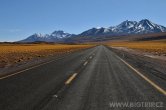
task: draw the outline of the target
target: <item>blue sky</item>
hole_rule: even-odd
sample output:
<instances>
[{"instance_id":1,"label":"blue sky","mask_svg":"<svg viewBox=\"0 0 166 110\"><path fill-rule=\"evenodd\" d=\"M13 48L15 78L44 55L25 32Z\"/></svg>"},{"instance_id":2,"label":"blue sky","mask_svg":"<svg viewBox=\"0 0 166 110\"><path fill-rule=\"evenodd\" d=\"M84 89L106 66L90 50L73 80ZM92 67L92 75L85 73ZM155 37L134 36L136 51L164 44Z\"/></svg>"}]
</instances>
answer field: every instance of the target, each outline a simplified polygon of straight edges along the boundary
<instances>
[{"instance_id":1,"label":"blue sky","mask_svg":"<svg viewBox=\"0 0 166 110\"><path fill-rule=\"evenodd\" d=\"M48 34L56 30L63 30L66 32L77 34L92 27L96 27L100 26L107 27L119 24L120 23L125 20L134 20L138 21L145 18L149 19L155 23L160 24L166 26L166 0L0 0L0 41L16 41L25 38L34 33L39 33Z\"/></svg>"}]
</instances>

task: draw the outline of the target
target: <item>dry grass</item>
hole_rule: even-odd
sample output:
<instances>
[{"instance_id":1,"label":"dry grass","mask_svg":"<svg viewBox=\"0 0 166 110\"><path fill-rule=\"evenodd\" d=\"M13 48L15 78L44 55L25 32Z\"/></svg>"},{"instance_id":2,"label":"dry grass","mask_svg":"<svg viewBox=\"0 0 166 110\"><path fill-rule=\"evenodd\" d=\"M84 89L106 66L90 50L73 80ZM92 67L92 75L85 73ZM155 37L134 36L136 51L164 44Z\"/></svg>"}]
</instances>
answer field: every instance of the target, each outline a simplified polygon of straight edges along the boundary
<instances>
[{"instance_id":1,"label":"dry grass","mask_svg":"<svg viewBox=\"0 0 166 110\"><path fill-rule=\"evenodd\" d=\"M58 55L56 56L66 53L71 52L82 49L88 48L94 46L92 45L63 45L57 44L53 45L49 44L1 44L0 47L0 68L1 68L7 65L10 65L24 61L25 61L36 58L40 58L49 56L54 55Z\"/></svg>"},{"instance_id":2,"label":"dry grass","mask_svg":"<svg viewBox=\"0 0 166 110\"><path fill-rule=\"evenodd\" d=\"M166 40L160 40L156 41L127 41L115 42L111 42L107 43L107 45L115 47L124 47L132 49L141 50L141 51L153 53L157 55L162 55L160 54L165 55L166 55Z\"/></svg>"}]
</instances>

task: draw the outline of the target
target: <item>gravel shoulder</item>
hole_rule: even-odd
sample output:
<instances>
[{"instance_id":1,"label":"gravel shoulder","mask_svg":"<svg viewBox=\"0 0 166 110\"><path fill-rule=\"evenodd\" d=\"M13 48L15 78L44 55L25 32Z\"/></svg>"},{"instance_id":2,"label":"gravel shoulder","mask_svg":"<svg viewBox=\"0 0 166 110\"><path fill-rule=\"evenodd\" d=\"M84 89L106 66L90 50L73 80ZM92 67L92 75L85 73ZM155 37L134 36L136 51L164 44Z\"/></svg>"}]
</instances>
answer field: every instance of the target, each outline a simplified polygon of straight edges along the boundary
<instances>
[{"instance_id":1,"label":"gravel shoulder","mask_svg":"<svg viewBox=\"0 0 166 110\"><path fill-rule=\"evenodd\" d=\"M157 84L162 85L163 88L166 89L166 85L163 84L166 84L166 65L165 67L166 63L165 56L156 56L152 54L148 53L144 53L139 51L134 50L125 48L121 48L107 47L108 48L118 55L120 57L126 61L134 67L138 69L139 71L148 77L152 78L152 80L154 80ZM151 56L153 57L149 57L149 55Z\"/></svg>"}]
</instances>

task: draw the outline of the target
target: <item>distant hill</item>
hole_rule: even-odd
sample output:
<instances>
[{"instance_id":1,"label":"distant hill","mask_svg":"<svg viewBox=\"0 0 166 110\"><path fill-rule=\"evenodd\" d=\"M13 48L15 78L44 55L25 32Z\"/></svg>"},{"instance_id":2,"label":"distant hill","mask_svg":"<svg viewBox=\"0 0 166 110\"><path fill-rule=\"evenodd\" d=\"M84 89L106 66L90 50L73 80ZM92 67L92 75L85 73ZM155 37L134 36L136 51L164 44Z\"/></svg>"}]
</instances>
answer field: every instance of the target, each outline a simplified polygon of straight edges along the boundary
<instances>
[{"instance_id":1,"label":"distant hill","mask_svg":"<svg viewBox=\"0 0 166 110\"><path fill-rule=\"evenodd\" d=\"M105 36L110 35L108 36L113 35L121 35L138 34L154 33L161 32L166 32L166 27L153 23L150 21L146 19L144 19L138 22L134 21L129 21L127 20L116 26L112 26L107 28L102 27L98 28L93 28L83 32L77 36L97 36L102 35L100 36L107 35Z\"/></svg>"},{"instance_id":2,"label":"distant hill","mask_svg":"<svg viewBox=\"0 0 166 110\"><path fill-rule=\"evenodd\" d=\"M125 38L127 36L140 35L149 34L166 32L166 27L165 27L161 25L156 24L152 22L147 19L144 19L138 22L136 21L129 21L127 20L123 22L116 26L112 26L107 28L101 27L96 28L92 28L81 33L77 35L73 34L65 33L66 32L59 30L61 31L54 31L53 33L44 35L40 34L34 34L23 40L19 41L20 42L34 42L38 41L53 42L79 42L96 41L101 41L111 39Z\"/></svg>"},{"instance_id":3,"label":"distant hill","mask_svg":"<svg viewBox=\"0 0 166 110\"><path fill-rule=\"evenodd\" d=\"M23 40L19 41L20 42L34 42L38 41L51 42L59 42L66 38L73 36L73 34L65 33L64 31L60 30L56 31L55 31L49 35L50 34L46 34L44 35L39 33L39 34L36 33Z\"/></svg>"}]
</instances>

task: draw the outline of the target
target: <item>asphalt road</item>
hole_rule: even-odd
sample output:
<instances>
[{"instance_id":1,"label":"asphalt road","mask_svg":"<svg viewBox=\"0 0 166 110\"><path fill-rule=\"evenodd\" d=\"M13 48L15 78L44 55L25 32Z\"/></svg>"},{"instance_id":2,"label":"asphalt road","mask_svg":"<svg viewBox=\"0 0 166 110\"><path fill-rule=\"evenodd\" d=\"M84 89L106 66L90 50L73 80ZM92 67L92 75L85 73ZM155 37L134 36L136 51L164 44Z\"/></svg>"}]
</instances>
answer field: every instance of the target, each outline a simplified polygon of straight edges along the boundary
<instances>
[{"instance_id":1,"label":"asphalt road","mask_svg":"<svg viewBox=\"0 0 166 110\"><path fill-rule=\"evenodd\" d=\"M162 83L157 83L158 79L153 77L152 80L150 76L146 76L146 73L141 73L131 65L124 60L119 57L109 49L104 46L99 46L79 52L73 53L52 62L27 70L15 75L6 77L0 79L0 110L113 110L111 109L120 110L124 109L129 110L129 109L148 110L166 110L165 102L166 104L166 89L164 85L166 85L166 81ZM135 104L136 107L112 107L111 104L117 102ZM153 104L153 106L140 108L140 106L144 106L145 103ZM144 105L140 105L141 102Z\"/></svg>"}]
</instances>

